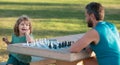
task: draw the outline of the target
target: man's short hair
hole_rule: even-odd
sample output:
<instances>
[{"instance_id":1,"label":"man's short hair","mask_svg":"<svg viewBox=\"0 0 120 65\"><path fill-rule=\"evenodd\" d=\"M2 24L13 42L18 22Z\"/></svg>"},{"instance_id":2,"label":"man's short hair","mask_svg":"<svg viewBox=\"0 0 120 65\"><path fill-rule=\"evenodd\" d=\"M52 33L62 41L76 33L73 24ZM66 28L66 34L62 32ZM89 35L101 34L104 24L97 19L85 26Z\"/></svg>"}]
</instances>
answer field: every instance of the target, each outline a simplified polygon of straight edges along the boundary
<instances>
[{"instance_id":1,"label":"man's short hair","mask_svg":"<svg viewBox=\"0 0 120 65\"><path fill-rule=\"evenodd\" d=\"M88 14L92 14L92 12L95 16L96 20L99 20L97 21L105 19L104 18L104 8L100 3L94 2L92 2L87 5L86 6L86 10Z\"/></svg>"}]
</instances>

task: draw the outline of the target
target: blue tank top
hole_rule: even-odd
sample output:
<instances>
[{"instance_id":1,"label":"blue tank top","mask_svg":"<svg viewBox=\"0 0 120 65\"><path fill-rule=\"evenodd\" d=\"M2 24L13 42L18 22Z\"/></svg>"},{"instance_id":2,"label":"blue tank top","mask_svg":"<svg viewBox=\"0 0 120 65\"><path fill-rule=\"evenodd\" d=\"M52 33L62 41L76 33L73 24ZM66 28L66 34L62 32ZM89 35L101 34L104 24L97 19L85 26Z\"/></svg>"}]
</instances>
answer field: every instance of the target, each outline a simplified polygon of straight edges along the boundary
<instances>
[{"instance_id":1,"label":"blue tank top","mask_svg":"<svg viewBox=\"0 0 120 65\"><path fill-rule=\"evenodd\" d=\"M103 21L102 21L98 23L94 29L98 32L100 39L99 37L99 41L97 45L91 43L90 45L93 50L96 54L96 55L98 62L99 65L120 65L120 40L119 33L116 27L111 23Z\"/></svg>"}]
</instances>

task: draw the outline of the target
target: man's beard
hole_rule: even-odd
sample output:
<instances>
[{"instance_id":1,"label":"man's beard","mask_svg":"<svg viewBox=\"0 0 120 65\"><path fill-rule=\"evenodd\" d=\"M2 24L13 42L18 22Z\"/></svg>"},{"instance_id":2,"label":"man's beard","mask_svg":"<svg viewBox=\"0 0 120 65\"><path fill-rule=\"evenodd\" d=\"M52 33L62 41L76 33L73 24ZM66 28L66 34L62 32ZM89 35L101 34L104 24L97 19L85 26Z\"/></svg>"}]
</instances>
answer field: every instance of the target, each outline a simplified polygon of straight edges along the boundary
<instances>
[{"instance_id":1,"label":"man's beard","mask_svg":"<svg viewBox=\"0 0 120 65\"><path fill-rule=\"evenodd\" d=\"M88 21L87 23L88 27L93 27L93 25L92 21Z\"/></svg>"}]
</instances>

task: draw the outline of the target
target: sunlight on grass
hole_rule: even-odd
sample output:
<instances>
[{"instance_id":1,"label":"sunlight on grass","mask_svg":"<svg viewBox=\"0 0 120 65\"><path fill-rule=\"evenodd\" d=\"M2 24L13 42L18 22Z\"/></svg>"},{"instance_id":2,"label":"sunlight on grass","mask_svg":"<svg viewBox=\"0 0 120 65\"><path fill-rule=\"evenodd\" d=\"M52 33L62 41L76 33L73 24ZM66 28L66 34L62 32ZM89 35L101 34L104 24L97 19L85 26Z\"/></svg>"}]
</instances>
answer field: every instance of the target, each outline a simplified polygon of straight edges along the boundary
<instances>
[{"instance_id":1,"label":"sunlight on grass","mask_svg":"<svg viewBox=\"0 0 120 65\"><path fill-rule=\"evenodd\" d=\"M94 2L99 2L109 4L115 4L113 3L118 4L120 3L120 1L118 0L108 0L110 1L104 0L1 0L1 2L30 2L28 3L33 2L31 3L38 2L42 2L46 3L44 2L48 3L46 2L51 3L72 3L70 4L76 3L81 4L85 4L89 2L96 1Z\"/></svg>"},{"instance_id":2,"label":"sunlight on grass","mask_svg":"<svg viewBox=\"0 0 120 65\"><path fill-rule=\"evenodd\" d=\"M69 19L51 19L45 20L41 19L43 20L38 19L40 20L36 19L34 20L33 18L32 22L33 26L33 32L35 35L36 38L36 34L37 35L40 35L38 36L37 37L48 37L46 38L57 36L66 35L73 34L82 33L83 30L84 32L88 29L85 25L85 23L82 19L81 21L77 19L71 19L73 20ZM75 31L77 32L72 32ZM38 32L35 32L36 31Z\"/></svg>"},{"instance_id":3,"label":"sunlight on grass","mask_svg":"<svg viewBox=\"0 0 120 65\"><path fill-rule=\"evenodd\" d=\"M3 5L5 4L1 5L0 4L0 9L6 10L4 9L9 10L29 10L27 9L36 10L47 10L45 9L51 10L49 9L53 10L51 9L57 9L55 8L59 9L64 8L64 9L68 8L72 8L75 9L79 7L81 5L78 4L74 5L64 4L66 5L65 7L63 3L63 5L58 3L59 4L50 3L52 4L48 3L48 4L43 3L39 3L37 4L39 5L34 5L38 3L36 3L32 4L34 3L32 3L28 5L27 3L25 6L25 3L21 4L23 3L17 4L17 3L13 5L11 2L10 4ZM70 6L67 6L68 5Z\"/></svg>"}]
</instances>

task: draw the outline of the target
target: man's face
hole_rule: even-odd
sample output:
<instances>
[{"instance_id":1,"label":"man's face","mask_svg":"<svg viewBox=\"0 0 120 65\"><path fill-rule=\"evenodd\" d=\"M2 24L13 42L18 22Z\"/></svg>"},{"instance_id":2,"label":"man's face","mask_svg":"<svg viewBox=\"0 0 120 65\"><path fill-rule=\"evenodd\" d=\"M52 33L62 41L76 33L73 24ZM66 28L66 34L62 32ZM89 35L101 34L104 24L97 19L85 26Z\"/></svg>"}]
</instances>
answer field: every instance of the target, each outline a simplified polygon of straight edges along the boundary
<instances>
[{"instance_id":1,"label":"man's face","mask_svg":"<svg viewBox=\"0 0 120 65\"><path fill-rule=\"evenodd\" d=\"M91 19L91 16L86 12L88 11L85 12L86 20L88 27L93 27L93 23Z\"/></svg>"}]
</instances>

